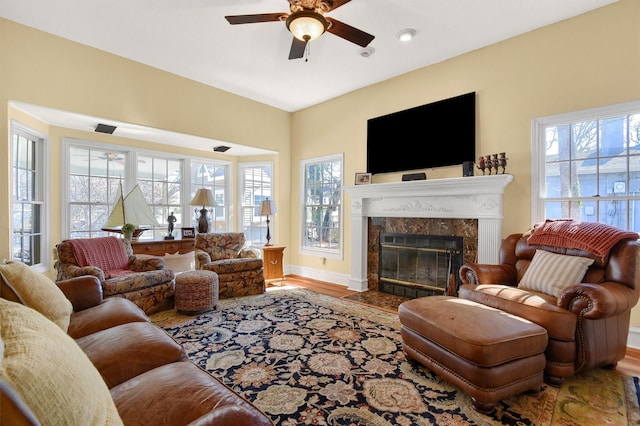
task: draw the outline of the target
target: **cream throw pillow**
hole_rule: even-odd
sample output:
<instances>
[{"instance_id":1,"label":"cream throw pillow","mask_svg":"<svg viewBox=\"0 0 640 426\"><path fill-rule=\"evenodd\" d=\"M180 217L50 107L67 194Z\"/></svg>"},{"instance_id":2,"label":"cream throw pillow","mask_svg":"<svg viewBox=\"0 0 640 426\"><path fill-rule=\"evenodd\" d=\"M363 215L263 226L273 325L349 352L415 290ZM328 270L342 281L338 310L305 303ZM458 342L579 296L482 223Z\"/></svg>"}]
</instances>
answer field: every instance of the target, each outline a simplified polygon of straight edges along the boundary
<instances>
[{"instance_id":1,"label":"cream throw pillow","mask_svg":"<svg viewBox=\"0 0 640 426\"><path fill-rule=\"evenodd\" d=\"M14 389L42 424L69 425L123 425L110 393L100 374L74 340L38 312L20 304L0 299L0 336L5 349L0 364L0 379L4 380ZM13 424L13 418L4 418L5 414L0 409L0 424Z\"/></svg>"},{"instance_id":2,"label":"cream throw pillow","mask_svg":"<svg viewBox=\"0 0 640 426\"><path fill-rule=\"evenodd\" d=\"M177 252L173 254L166 253L164 257L165 264L165 268L173 271L177 273L182 272L193 270L195 269L195 252L191 252L183 254Z\"/></svg>"},{"instance_id":3,"label":"cream throw pillow","mask_svg":"<svg viewBox=\"0 0 640 426\"><path fill-rule=\"evenodd\" d=\"M540 292L557 297L561 294L563 290L569 287L580 283L588 268L595 260L577 256L571 256L552 253L544 250L536 250L532 261L518 285L519 288L524 288Z\"/></svg>"},{"instance_id":4,"label":"cream throw pillow","mask_svg":"<svg viewBox=\"0 0 640 426\"><path fill-rule=\"evenodd\" d=\"M59 326L62 330L67 332L73 308L71 303L55 283L45 276L33 270L24 263L11 261L0 265L0 271L8 282L23 300L26 305L36 310Z\"/></svg>"}]
</instances>

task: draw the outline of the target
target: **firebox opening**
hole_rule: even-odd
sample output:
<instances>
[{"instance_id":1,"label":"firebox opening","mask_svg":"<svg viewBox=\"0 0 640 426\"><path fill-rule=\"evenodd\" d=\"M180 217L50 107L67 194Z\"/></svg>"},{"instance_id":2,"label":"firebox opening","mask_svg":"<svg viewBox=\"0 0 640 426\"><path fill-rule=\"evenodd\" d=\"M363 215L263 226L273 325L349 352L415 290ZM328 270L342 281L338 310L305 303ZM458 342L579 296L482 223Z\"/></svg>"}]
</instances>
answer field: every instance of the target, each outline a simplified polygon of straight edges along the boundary
<instances>
[{"instance_id":1,"label":"firebox opening","mask_svg":"<svg viewBox=\"0 0 640 426\"><path fill-rule=\"evenodd\" d=\"M463 263L463 237L455 236L416 235L411 234L381 233L379 241L380 246L379 277L379 291L410 298L445 294L449 285L459 288L460 282L457 272Z\"/></svg>"}]
</instances>

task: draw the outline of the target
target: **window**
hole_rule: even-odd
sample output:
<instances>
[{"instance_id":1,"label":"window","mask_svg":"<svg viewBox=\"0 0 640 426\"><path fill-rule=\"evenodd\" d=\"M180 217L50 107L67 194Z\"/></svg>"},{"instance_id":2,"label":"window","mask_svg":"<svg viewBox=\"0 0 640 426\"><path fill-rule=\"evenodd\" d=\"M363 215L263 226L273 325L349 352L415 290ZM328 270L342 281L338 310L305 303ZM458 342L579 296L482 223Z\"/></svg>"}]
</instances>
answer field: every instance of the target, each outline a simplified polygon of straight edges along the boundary
<instances>
[{"instance_id":1,"label":"window","mask_svg":"<svg viewBox=\"0 0 640 426\"><path fill-rule=\"evenodd\" d=\"M45 184L48 173L48 156L46 140L44 136L13 121L11 128L12 139L11 154L11 184L12 238L11 247L12 259L43 270L49 270L49 260L48 251L49 243L48 232L49 226L48 199Z\"/></svg>"},{"instance_id":2,"label":"window","mask_svg":"<svg viewBox=\"0 0 640 426\"><path fill-rule=\"evenodd\" d=\"M63 212L62 238L87 238L110 235L102 229L112 211L120 184L125 197L137 184L159 225L141 234L139 240L160 240L166 236L168 228L168 218L171 212L176 219L173 236L180 237L179 227L192 227L197 219L189 202L199 187L210 188L215 195L216 206L212 208L213 225L210 232L222 232L228 229L227 220L228 164L220 162L206 162L178 156L169 157L165 154L147 151L141 152L125 147L72 139L64 139L65 167L63 174L68 179L63 185L63 206L69 206Z\"/></svg>"},{"instance_id":3,"label":"window","mask_svg":"<svg viewBox=\"0 0 640 426\"><path fill-rule=\"evenodd\" d=\"M69 238L90 238L108 235L101 229L109 216L121 183L126 192L127 169L125 167L128 155L125 151L108 150L77 145L68 145L69 178L68 191Z\"/></svg>"},{"instance_id":4,"label":"window","mask_svg":"<svg viewBox=\"0 0 640 426\"><path fill-rule=\"evenodd\" d=\"M273 190L272 173L273 167L271 163L263 163L259 164L243 164L239 166L239 175L240 181L239 185L241 193L240 202L240 228L245 234L249 244L258 246L266 244L266 217L259 216L261 201L268 199L273 199ZM273 238L274 232L273 222L271 219L270 224L270 234Z\"/></svg>"},{"instance_id":5,"label":"window","mask_svg":"<svg viewBox=\"0 0 640 426\"><path fill-rule=\"evenodd\" d=\"M325 157L302 161L301 166L302 185L303 191L302 198L303 202L302 219L302 237L301 248L303 253L310 254L318 254L323 256L342 257L342 212L341 205L343 172L343 155Z\"/></svg>"},{"instance_id":6,"label":"window","mask_svg":"<svg viewBox=\"0 0 640 426\"><path fill-rule=\"evenodd\" d=\"M210 189L214 196L215 206L206 206L209 210L209 233L218 232L227 232L229 228L228 223L228 219L227 206L229 202L227 195L228 176L228 166L219 163L196 161L191 161L191 193L189 201L194 197L198 189L203 188ZM193 206L193 214L191 218L191 226L197 228L197 223L202 207Z\"/></svg>"},{"instance_id":7,"label":"window","mask_svg":"<svg viewBox=\"0 0 640 426\"><path fill-rule=\"evenodd\" d=\"M175 227L182 226L183 221L182 206L182 159L170 159L146 154L137 156L137 182L148 204L161 227L156 227L151 231L145 231L139 239L148 239L159 240L166 236L168 228L168 216L173 213L176 219ZM174 231L174 236L178 236L178 231Z\"/></svg>"},{"instance_id":8,"label":"window","mask_svg":"<svg viewBox=\"0 0 640 426\"><path fill-rule=\"evenodd\" d=\"M640 231L640 101L543 118L533 120L532 157L532 217L535 223L545 219L570 218L578 220L603 223L634 231Z\"/></svg>"}]
</instances>

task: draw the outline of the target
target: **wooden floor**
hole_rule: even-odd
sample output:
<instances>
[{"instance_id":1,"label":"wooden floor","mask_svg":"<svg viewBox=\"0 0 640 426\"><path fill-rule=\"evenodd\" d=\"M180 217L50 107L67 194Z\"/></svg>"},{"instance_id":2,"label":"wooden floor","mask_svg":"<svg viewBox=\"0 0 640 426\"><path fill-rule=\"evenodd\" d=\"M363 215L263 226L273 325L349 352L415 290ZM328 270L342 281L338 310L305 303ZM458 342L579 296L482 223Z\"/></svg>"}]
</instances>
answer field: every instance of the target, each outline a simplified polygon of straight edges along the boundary
<instances>
[{"instance_id":1,"label":"wooden floor","mask_svg":"<svg viewBox=\"0 0 640 426\"><path fill-rule=\"evenodd\" d=\"M290 286L294 286L304 288L323 294L339 298L345 297L359 293L351 290L344 286L306 278L294 275L287 275L283 283ZM628 375L640 376L640 349L628 348L626 357L618 363L616 370ZM382 306L388 310L393 306ZM388 301L389 297L384 299ZM275 285L279 285L276 281Z\"/></svg>"}]
</instances>

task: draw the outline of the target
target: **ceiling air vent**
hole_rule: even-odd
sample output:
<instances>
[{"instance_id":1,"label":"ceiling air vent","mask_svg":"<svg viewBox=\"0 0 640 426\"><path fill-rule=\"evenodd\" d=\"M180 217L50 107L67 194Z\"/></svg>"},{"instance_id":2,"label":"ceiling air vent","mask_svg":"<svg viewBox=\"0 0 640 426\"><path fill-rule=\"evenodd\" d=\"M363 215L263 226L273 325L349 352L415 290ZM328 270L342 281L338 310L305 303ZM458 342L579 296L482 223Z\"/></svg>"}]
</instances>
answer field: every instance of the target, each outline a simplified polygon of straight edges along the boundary
<instances>
[{"instance_id":1,"label":"ceiling air vent","mask_svg":"<svg viewBox=\"0 0 640 426\"><path fill-rule=\"evenodd\" d=\"M214 147L213 146L213 151L218 152L225 152L230 149L230 147L222 145Z\"/></svg>"},{"instance_id":2,"label":"ceiling air vent","mask_svg":"<svg viewBox=\"0 0 640 426\"><path fill-rule=\"evenodd\" d=\"M95 127L95 132L97 132L109 134L113 134L117 127L105 124L100 123Z\"/></svg>"}]
</instances>

